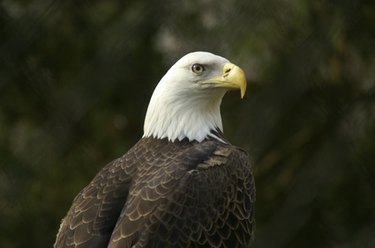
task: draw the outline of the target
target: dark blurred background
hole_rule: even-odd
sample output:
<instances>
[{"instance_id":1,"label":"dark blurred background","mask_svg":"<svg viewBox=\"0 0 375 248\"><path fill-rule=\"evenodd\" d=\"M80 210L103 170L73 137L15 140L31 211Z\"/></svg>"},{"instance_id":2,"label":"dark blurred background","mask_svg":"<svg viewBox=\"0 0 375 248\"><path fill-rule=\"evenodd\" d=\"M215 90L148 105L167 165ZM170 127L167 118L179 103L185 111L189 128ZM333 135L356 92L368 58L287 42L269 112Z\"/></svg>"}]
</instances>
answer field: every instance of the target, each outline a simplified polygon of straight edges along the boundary
<instances>
[{"instance_id":1,"label":"dark blurred background","mask_svg":"<svg viewBox=\"0 0 375 248\"><path fill-rule=\"evenodd\" d=\"M148 102L156 84L169 67L185 53L197 50L206 50L223 56L242 67L247 73L249 85L246 97L241 102L238 92L230 93L224 99L222 109L225 132L228 139L249 151L253 160L257 187L255 248L312 247L375 247L375 1L336 0L265 1L207 0L177 1L115 0L1 0L0 8L0 247L51 247L60 223L75 196L107 162L124 154L142 135L143 121Z\"/></svg>"}]
</instances>

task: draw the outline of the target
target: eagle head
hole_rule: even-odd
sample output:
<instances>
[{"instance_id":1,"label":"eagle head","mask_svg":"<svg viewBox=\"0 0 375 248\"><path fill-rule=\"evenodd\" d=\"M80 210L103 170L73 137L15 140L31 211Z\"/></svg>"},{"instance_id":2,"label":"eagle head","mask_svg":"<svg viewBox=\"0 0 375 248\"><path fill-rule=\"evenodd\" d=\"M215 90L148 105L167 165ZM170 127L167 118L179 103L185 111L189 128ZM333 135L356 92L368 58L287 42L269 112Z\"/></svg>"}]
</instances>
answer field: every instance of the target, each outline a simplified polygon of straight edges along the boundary
<instances>
[{"instance_id":1,"label":"eagle head","mask_svg":"<svg viewBox=\"0 0 375 248\"><path fill-rule=\"evenodd\" d=\"M242 69L231 63L225 58L206 52L193 52L184 56L173 65L163 77L156 87L151 98L147 111L144 126L144 133L143 137L152 137L160 139L167 138L169 141L182 140L186 138L190 141L197 140L199 143L209 136L214 131L218 130L223 131L220 109L221 100L228 90L239 89L241 93L241 99L244 95L246 90L246 79L245 74Z\"/></svg>"}]
</instances>

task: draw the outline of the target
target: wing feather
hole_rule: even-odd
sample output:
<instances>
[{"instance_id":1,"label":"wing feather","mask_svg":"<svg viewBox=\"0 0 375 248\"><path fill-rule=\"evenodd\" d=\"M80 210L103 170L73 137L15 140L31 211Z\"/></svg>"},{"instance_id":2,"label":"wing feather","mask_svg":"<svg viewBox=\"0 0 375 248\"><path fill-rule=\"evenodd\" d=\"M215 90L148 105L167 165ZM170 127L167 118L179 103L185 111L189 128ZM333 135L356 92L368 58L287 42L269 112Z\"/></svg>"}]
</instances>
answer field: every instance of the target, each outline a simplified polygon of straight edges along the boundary
<instances>
[{"instance_id":1,"label":"wing feather","mask_svg":"<svg viewBox=\"0 0 375 248\"><path fill-rule=\"evenodd\" d=\"M104 167L96 176L89 185L86 186L75 198L71 207L66 216L62 221L54 247L90 248L101 247L106 247L111 234L126 200L131 179L130 175L131 171L131 163L125 164L127 154L123 157L115 160Z\"/></svg>"},{"instance_id":2,"label":"wing feather","mask_svg":"<svg viewBox=\"0 0 375 248\"><path fill-rule=\"evenodd\" d=\"M246 153L236 147L213 140L209 140L201 143L184 141L174 143L150 138L144 138L124 156L103 168L88 186L81 191L75 199L71 208L62 223L56 242L55 247L94 248L107 247L111 248L164 247L248 247L252 238L254 218L255 187L250 164Z\"/></svg>"},{"instance_id":3,"label":"wing feather","mask_svg":"<svg viewBox=\"0 0 375 248\"><path fill-rule=\"evenodd\" d=\"M219 247L248 247L252 237L254 203L255 199L255 191L252 171L247 155L243 151L232 146L216 142L206 142L187 147L181 146L175 150L173 146L165 149L163 154L157 154L151 164L147 164L148 168L139 168L139 173L130 190L128 202L122 212L114 230L108 247L194 247L198 246Z\"/></svg>"}]
</instances>

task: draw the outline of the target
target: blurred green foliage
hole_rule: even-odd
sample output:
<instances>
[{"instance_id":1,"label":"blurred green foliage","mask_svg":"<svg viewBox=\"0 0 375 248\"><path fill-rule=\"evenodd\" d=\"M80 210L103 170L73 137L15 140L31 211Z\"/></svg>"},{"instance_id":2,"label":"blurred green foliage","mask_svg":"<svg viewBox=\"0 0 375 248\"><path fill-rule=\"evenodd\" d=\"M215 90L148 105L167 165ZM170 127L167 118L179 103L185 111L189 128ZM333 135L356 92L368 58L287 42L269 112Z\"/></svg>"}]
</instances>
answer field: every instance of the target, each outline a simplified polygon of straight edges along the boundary
<instances>
[{"instance_id":1,"label":"blurred green foliage","mask_svg":"<svg viewBox=\"0 0 375 248\"><path fill-rule=\"evenodd\" d=\"M173 62L186 53L195 50L207 50L224 56L244 68L248 75L249 89L244 101L240 101L237 93L226 95L222 108L226 136L234 143L247 149L253 158L257 188L257 227L254 247L264 248L279 247L375 247L375 5L373 1L339 1L317 0L283 1L197 0L180 2L176 1L114 0L103 1L95 0L60 1L56 0L1 0L0 8L0 247L51 247L60 223L75 196L107 162L122 155L141 137L144 114L153 89L160 78Z\"/></svg>"}]
</instances>

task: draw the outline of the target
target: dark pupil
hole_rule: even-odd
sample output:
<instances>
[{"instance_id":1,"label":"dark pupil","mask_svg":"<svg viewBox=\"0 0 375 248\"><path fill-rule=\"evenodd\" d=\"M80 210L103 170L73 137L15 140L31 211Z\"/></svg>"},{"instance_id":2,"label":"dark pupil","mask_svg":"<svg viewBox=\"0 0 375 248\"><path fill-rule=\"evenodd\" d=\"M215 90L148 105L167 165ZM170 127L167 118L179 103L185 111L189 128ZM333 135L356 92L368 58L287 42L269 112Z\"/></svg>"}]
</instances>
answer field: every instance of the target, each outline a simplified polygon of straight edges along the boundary
<instances>
[{"instance_id":1,"label":"dark pupil","mask_svg":"<svg viewBox=\"0 0 375 248\"><path fill-rule=\"evenodd\" d=\"M195 64L194 69L199 72L202 71L202 67L198 65L196 65Z\"/></svg>"}]
</instances>

